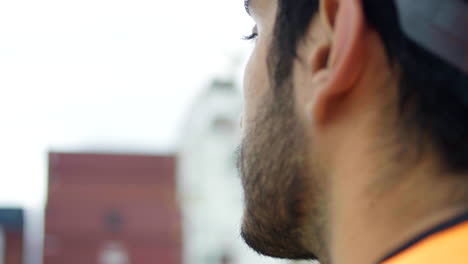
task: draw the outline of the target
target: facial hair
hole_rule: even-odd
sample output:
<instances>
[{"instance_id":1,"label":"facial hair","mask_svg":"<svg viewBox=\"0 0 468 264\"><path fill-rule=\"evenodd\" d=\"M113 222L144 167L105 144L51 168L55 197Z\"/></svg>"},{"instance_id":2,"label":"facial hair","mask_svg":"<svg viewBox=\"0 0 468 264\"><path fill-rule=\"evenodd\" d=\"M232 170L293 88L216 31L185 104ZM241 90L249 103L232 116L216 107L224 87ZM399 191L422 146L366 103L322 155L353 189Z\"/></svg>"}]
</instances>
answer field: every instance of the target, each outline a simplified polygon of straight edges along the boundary
<instances>
[{"instance_id":1,"label":"facial hair","mask_svg":"<svg viewBox=\"0 0 468 264\"><path fill-rule=\"evenodd\" d=\"M263 98L261 104L262 108L257 110L257 114L247 129L239 151L238 166L244 190L245 206L241 234L246 243L260 254L278 258L299 259L317 259L315 255L307 250L301 241L306 231L303 229L308 211L304 204L308 183L305 176L305 142L304 131L294 112L293 87L283 87L281 94L270 92Z\"/></svg>"}]
</instances>

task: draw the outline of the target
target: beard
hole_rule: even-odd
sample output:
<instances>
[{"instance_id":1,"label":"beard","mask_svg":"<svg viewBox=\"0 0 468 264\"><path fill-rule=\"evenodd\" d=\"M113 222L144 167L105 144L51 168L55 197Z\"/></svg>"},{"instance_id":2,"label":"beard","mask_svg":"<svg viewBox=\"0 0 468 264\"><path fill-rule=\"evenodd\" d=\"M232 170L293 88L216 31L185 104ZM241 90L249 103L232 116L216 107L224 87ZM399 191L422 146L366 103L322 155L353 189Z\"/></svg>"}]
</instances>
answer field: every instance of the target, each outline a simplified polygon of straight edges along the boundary
<instances>
[{"instance_id":1,"label":"beard","mask_svg":"<svg viewBox=\"0 0 468 264\"><path fill-rule=\"evenodd\" d=\"M306 177L305 154L305 139L304 130L294 111L293 87L285 87L278 93L268 92L259 105L263 106L250 124L239 149L238 166L244 190L245 206L241 234L246 243L258 253L272 257L294 259L317 259L317 257L305 247L303 242L305 233L309 233L306 222L312 208L306 204L311 183Z\"/></svg>"}]
</instances>

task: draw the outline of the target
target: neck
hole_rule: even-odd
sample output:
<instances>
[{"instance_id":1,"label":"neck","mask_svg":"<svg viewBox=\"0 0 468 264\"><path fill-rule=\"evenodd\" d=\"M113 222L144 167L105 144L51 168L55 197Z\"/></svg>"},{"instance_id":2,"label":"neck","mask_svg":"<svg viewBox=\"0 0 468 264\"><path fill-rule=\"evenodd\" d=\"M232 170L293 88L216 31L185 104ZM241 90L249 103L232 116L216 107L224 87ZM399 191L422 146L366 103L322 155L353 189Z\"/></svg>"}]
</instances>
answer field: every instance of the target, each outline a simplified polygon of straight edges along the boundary
<instances>
[{"instance_id":1,"label":"neck","mask_svg":"<svg viewBox=\"0 0 468 264\"><path fill-rule=\"evenodd\" d=\"M336 171L333 186L337 186L330 194L331 207L330 224L330 247L331 263L348 264L374 264L399 247L418 235L466 210L466 205L462 207L454 195L457 184L448 179L453 179L452 175L437 175L430 167L431 162L421 163L417 167L398 175L386 174L392 179L398 179L398 183L390 184L388 188L378 188L373 185L365 184L365 180L374 179L373 175L380 175L373 169L362 167L358 167L357 164L375 164L368 155L361 163L357 160L351 161L343 166L341 171ZM366 155L354 155L359 159Z\"/></svg>"}]
</instances>

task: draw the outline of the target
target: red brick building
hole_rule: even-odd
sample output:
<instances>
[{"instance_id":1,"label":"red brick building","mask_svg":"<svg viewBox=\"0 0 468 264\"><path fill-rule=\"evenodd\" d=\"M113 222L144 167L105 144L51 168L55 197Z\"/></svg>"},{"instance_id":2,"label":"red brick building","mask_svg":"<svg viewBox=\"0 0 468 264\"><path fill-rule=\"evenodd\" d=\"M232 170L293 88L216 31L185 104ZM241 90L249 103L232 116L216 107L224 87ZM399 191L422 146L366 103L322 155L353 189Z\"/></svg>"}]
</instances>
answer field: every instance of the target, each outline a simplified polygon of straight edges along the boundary
<instances>
[{"instance_id":1,"label":"red brick building","mask_svg":"<svg viewBox=\"0 0 468 264\"><path fill-rule=\"evenodd\" d=\"M176 201L175 158L167 156L80 154L52 153L49 156L49 186L45 220L45 235L44 264L156 264L181 264L181 246L180 214Z\"/></svg>"},{"instance_id":2,"label":"red brick building","mask_svg":"<svg viewBox=\"0 0 468 264\"><path fill-rule=\"evenodd\" d=\"M23 241L24 219L24 214L22 209L8 208L0 209L0 253L0 263L11 264L23 264Z\"/></svg>"}]
</instances>

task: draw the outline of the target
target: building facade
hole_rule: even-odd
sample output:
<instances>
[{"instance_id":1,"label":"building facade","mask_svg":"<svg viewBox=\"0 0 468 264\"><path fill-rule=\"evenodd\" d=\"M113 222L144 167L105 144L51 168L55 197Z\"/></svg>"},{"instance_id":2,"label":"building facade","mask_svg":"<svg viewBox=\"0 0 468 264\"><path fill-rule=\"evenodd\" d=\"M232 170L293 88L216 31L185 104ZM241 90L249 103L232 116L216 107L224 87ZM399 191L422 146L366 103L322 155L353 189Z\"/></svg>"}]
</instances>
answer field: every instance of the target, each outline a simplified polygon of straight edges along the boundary
<instances>
[{"instance_id":1,"label":"building facade","mask_svg":"<svg viewBox=\"0 0 468 264\"><path fill-rule=\"evenodd\" d=\"M156 263L173 264L180 264L182 247L179 209L175 197L175 158L170 156L132 155L77 154L63 153L51 153L49 164L49 187L45 218L45 237L44 264L152 264Z\"/></svg>"},{"instance_id":2,"label":"building facade","mask_svg":"<svg viewBox=\"0 0 468 264\"><path fill-rule=\"evenodd\" d=\"M24 241L24 213L23 209L15 208L0 208L0 264L22 264L24 251L23 247Z\"/></svg>"}]
</instances>

